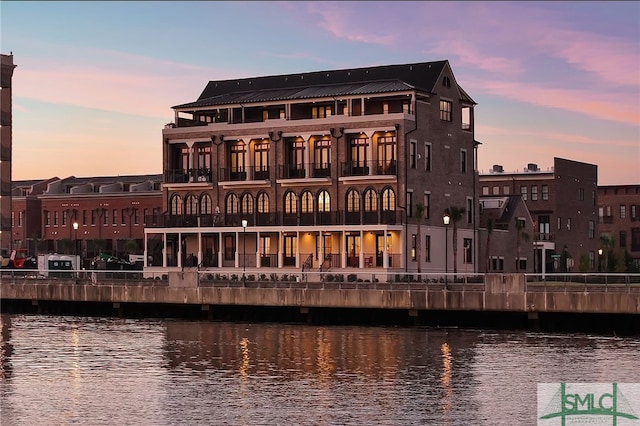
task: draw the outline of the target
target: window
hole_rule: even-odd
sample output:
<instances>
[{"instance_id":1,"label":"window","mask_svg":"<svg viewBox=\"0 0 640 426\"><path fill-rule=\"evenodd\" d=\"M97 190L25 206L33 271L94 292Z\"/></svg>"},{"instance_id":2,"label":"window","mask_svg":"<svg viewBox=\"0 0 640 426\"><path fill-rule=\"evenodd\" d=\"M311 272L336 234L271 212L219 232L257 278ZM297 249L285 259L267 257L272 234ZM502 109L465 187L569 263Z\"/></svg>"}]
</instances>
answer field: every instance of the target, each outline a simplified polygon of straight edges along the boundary
<instances>
[{"instance_id":1,"label":"window","mask_svg":"<svg viewBox=\"0 0 640 426\"><path fill-rule=\"evenodd\" d=\"M452 120L452 102L447 100L440 100L440 118L442 121L446 121L451 122Z\"/></svg>"},{"instance_id":2,"label":"window","mask_svg":"<svg viewBox=\"0 0 640 426\"><path fill-rule=\"evenodd\" d=\"M253 214L254 210L254 200L253 196L249 193L246 193L242 195L240 208L241 213L245 215L249 215Z\"/></svg>"},{"instance_id":3,"label":"window","mask_svg":"<svg viewBox=\"0 0 640 426\"><path fill-rule=\"evenodd\" d=\"M319 106L317 107L312 107L312 118L323 118L330 117L331 115L331 106Z\"/></svg>"},{"instance_id":4,"label":"window","mask_svg":"<svg viewBox=\"0 0 640 426\"><path fill-rule=\"evenodd\" d=\"M430 219L430 194L429 192L425 192L423 198L424 214L424 218L426 219Z\"/></svg>"},{"instance_id":5,"label":"window","mask_svg":"<svg viewBox=\"0 0 640 426\"><path fill-rule=\"evenodd\" d=\"M579 199L580 201L584 201L584 188L579 188Z\"/></svg>"},{"instance_id":6,"label":"window","mask_svg":"<svg viewBox=\"0 0 640 426\"><path fill-rule=\"evenodd\" d=\"M94 210L92 210L91 213L91 225L96 225L96 220L97 212Z\"/></svg>"},{"instance_id":7,"label":"window","mask_svg":"<svg viewBox=\"0 0 640 426\"><path fill-rule=\"evenodd\" d=\"M533 201L537 201L538 199L538 186L536 185L532 185L531 188L531 200Z\"/></svg>"},{"instance_id":8,"label":"window","mask_svg":"<svg viewBox=\"0 0 640 426\"><path fill-rule=\"evenodd\" d=\"M426 235L425 238L425 260L426 262L430 262L431 260L430 252L431 252L430 248L431 244L431 237L430 235Z\"/></svg>"},{"instance_id":9,"label":"window","mask_svg":"<svg viewBox=\"0 0 640 426\"><path fill-rule=\"evenodd\" d=\"M620 215L620 219L625 219L626 217L626 206L624 205L620 205L619 210Z\"/></svg>"},{"instance_id":10,"label":"window","mask_svg":"<svg viewBox=\"0 0 640 426\"><path fill-rule=\"evenodd\" d=\"M467 198L466 215L467 219L467 223L470 224L473 222L473 199L471 198Z\"/></svg>"},{"instance_id":11,"label":"window","mask_svg":"<svg viewBox=\"0 0 640 426\"><path fill-rule=\"evenodd\" d=\"M594 239L595 237L595 222L592 220L591 219L588 223L588 238L590 239Z\"/></svg>"},{"instance_id":12,"label":"window","mask_svg":"<svg viewBox=\"0 0 640 426\"><path fill-rule=\"evenodd\" d=\"M57 226L58 225L59 217L59 213L58 211L54 211L54 226Z\"/></svg>"},{"instance_id":13,"label":"window","mask_svg":"<svg viewBox=\"0 0 640 426\"><path fill-rule=\"evenodd\" d=\"M619 245L621 249L626 249L626 231L620 231L619 234Z\"/></svg>"},{"instance_id":14,"label":"window","mask_svg":"<svg viewBox=\"0 0 640 426\"><path fill-rule=\"evenodd\" d=\"M416 244L417 238L416 234L412 234L411 239L411 259L412 261L416 261Z\"/></svg>"},{"instance_id":15,"label":"window","mask_svg":"<svg viewBox=\"0 0 640 426\"><path fill-rule=\"evenodd\" d=\"M503 195L509 195L510 193L510 187L508 185L504 185L503 188Z\"/></svg>"},{"instance_id":16,"label":"window","mask_svg":"<svg viewBox=\"0 0 640 426\"><path fill-rule=\"evenodd\" d=\"M224 248L225 246L224 255L224 259L230 261L235 259L236 244L235 237L231 235L228 235L224 237Z\"/></svg>"},{"instance_id":17,"label":"window","mask_svg":"<svg viewBox=\"0 0 640 426\"><path fill-rule=\"evenodd\" d=\"M205 193L201 195L200 200L200 214L203 215L208 215L212 213L212 203L211 198L209 194Z\"/></svg>"},{"instance_id":18,"label":"window","mask_svg":"<svg viewBox=\"0 0 640 426\"><path fill-rule=\"evenodd\" d=\"M135 208L134 209L134 223L135 225L139 225L139 209Z\"/></svg>"},{"instance_id":19,"label":"window","mask_svg":"<svg viewBox=\"0 0 640 426\"><path fill-rule=\"evenodd\" d=\"M126 213L125 209L122 209L121 212L121 225L126 225Z\"/></svg>"},{"instance_id":20,"label":"window","mask_svg":"<svg viewBox=\"0 0 640 426\"><path fill-rule=\"evenodd\" d=\"M321 212L330 212L330 197L329 193L325 190L322 190L318 195L318 211Z\"/></svg>"},{"instance_id":21,"label":"window","mask_svg":"<svg viewBox=\"0 0 640 426\"><path fill-rule=\"evenodd\" d=\"M368 138L364 137L362 138L355 138L351 139L350 143L351 149L351 163L353 167L365 168L367 160L367 148L369 144Z\"/></svg>"},{"instance_id":22,"label":"window","mask_svg":"<svg viewBox=\"0 0 640 426\"><path fill-rule=\"evenodd\" d=\"M495 185L497 186L493 186L492 191L494 192L491 194L495 195L499 195L500 191L499 193L499 186Z\"/></svg>"},{"instance_id":23,"label":"window","mask_svg":"<svg viewBox=\"0 0 640 426\"><path fill-rule=\"evenodd\" d=\"M591 269L595 269L595 252L593 251L589 251L589 268Z\"/></svg>"},{"instance_id":24,"label":"window","mask_svg":"<svg viewBox=\"0 0 640 426\"><path fill-rule=\"evenodd\" d=\"M382 173L387 174L395 174L396 172L395 168L396 144L396 137L379 137L378 140L378 165L380 168Z\"/></svg>"},{"instance_id":25,"label":"window","mask_svg":"<svg viewBox=\"0 0 640 426\"><path fill-rule=\"evenodd\" d=\"M20 211L18 214L18 226L21 227L23 226L24 211ZM13 212L12 213L13 215Z\"/></svg>"},{"instance_id":26,"label":"window","mask_svg":"<svg viewBox=\"0 0 640 426\"><path fill-rule=\"evenodd\" d=\"M297 202L298 204L297 195L293 192L290 191L285 194L284 201L284 212L288 214L297 213Z\"/></svg>"},{"instance_id":27,"label":"window","mask_svg":"<svg viewBox=\"0 0 640 426\"><path fill-rule=\"evenodd\" d=\"M489 195L489 187L487 186L483 186L482 189L482 195Z\"/></svg>"},{"instance_id":28,"label":"window","mask_svg":"<svg viewBox=\"0 0 640 426\"><path fill-rule=\"evenodd\" d=\"M631 251L640 251L640 227L636 227L631 229Z\"/></svg>"},{"instance_id":29,"label":"window","mask_svg":"<svg viewBox=\"0 0 640 426\"><path fill-rule=\"evenodd\" d=\"M269 197L267 193L263 192L262 192L258 194L257 201L257 212L260 213L269 213L270 209Z\"/></svg>"},{"instance_id":30,"label":"window","mask_svg":"<svg viewBox=\"0 0 640 426\"><path fill-rule=\"evenodd\" d=\"M567 222L566 227L567 225L567 230L571 230L571 218L567 218Z\"/></svg>"},{"instance_id":31,"label":"window","mask_svg":"<svg viewBox=\"0 0 640 426\"><path fill-rule=\"evenodd\" d=\"M231 173L239 173L244 171L245 158L246 150L246 146L243 141L239 141L231 146L230 156L231 155L230 159Z\"/></svg>"},{"instance_id":32,"label":"window","mask_svg":"<svg viewBox=\"0 0 640 426\"><path fill-rule=\"evenodd\" d=\"M496 271L503 271L504 269L504 258L502 257L495 257L495 256L490 258L491 262L491 270Z\"/></svg>"},{"instance_id":33,"label":"window","mask_svg":"<svg viewBox=\"0 0 640 426\"><path fill-rule=\"evenodd\" d=\"M233 215L238 213L239 211L239 201L238 196L234 193L230 193L227 195L226 204L226 214Z\"/></svg>"},{"instance_id":34,"label":"window","mask_svg":"<svg viewBox=\"0 0 640 426\"><path fill-rule=\"evenodd\" d=\"M408 191L406 195L407 199L407 217L413 217L413 201L412 197L413 193L412 191Z\"/></svg>"},{"instance_id":35,"label":"window","mask_svg":"<svg viewBox=\"0 0 640 426\"><path fill-rule=\"evenodd\" d=\"M394 191L390 188L387 188L383 190L382 195L382 210L385 211L395 211L396 208L395 195Z\"/></svg>"},{"instance_id":36,"label":"window","mask_svg":"<svg viewBox=\"0 0 640 426\"><path fill-rule=\"evenodd\" d=\"M549 189L548 185L542 185L541 188L542 196L542 200L548 200L549 198Z\"/></svg>"},{"instance_id":37,"label":"window","mask_svg":"<svg viewBox=\"0 0 640 426\"><path fill-rule=\"evenodd\" d=\"M638 206L636 205L631 205L630 208L630 217L632 221L633 221L637 220L638 216Z\"/></svg>"},{"instance_id":38,"label":"window","mask_svg":"<svg viewBox=\"0 0 640 426\"><path fill-rule=\"evenodd\" d=\"M464 263L467 264L472 264L473 262L473 254L472 239L468 238L464 238L463 242L464 258Z\"/></svg>"},{"instance_id":39,"label":"window","mask_svg":"<svg viewBox=\"0 0 640 426\"><path fill-rule=\"evenodd\" d=\"M526 270L527 266L527 262L526 258L518 258L518 270Z\"/></svg>"},{"instance_id":40,"label":"window","mask_svg":"<svg viewBox=\"0 0 640 426\"><path fill-rule=\"evenodd\" d=\"M364 208L366 212L376 212L377 210L377 195L374 189L367 189L364 194Z\"/></svg>"},{"instance_id":41,"label":"window","mask_svg":"<svg viewBox=\"0 0 640 426\"><path fill-rule=\"evenodd\" d=\"M417 145L416 141L411 140L410 145L410 168L415 169L417 164L417 153L416 151Z\"/></svg>"},{"instance_id":42,"label":"window","mask_svg":"<svg viewBox=\"0 0 640 426\"><path fill-rule=\"evenodd\" d=\"M359 212L360 210L360 196L357 190L353 189L351 189L347 194L347 201L346 205L347 209L347 212Z\"/></svg>"},{"instance_id":43,"label":"window","mask_svg":"<svg viewBox=\"0 0 640 426\"><path fill-rule=\"evenodd\" d=\"M83 210L82 215L82 225L87 225L88 215L88 214L87 210Z\"/></svg>"},{"instance_id":44,"label":"window","mask_svg":"<svg viewBox=\"0 0 640 426\"><path fill-rule=\"evenodd\" d=\"M425 170L427 171L431 171L432 169L431 159L432 157L432 144L430 143L425 143Z\"/></svg>"},{"instance_id":45,"label":"window","mask_svg":"<svg viewBox=\"0 0 640 426\"><path fill-rule=\"evenodd\" d=\"M522 185L521 187L520 185L520 193L524 201L527 201L527 194L528 190L527 186Z\"/></svg>"},{"instance_id":46,"label":"window","mask_svg":"<svg viewBox=\"0 0 640 426\"><path fill-rule=\"evenodd\" d=\"M145 208L143 210L143 225L147 225L148 210L149 209Z\"/></svg>"},{"instance_id":47,"label":"window","mask_svg":"<svg viewBox=\"0 0 640 426\"><path fill-rule=\"evenodd\" d=\"M444 87L450 88L451 86L451 82L449 77L448 76L444 76L442 82Z\"/></svg>"},{"instance_id":48,"label":"window","mask_svg":"<svg viewBox=\"0 0 640 426\"><path fill-rule=\"evenodd\" d=\"M103 225L108 225L109 220L108 219L109 215L109 211L106 209L102 209L103 215ZM182 205L181 206L182 208Z\"/></svg>"},{"instance_id":49,"label":"window","mask_svg":"<svg viewBox=\"0 0 640 426\"><path fill-rule=\"evenodd\" d=\"M269 153L270 145L267 140L263 140L254 146L254 162L255 172L259 174L255 178L267 178L264 173L259 172L268 172L269 168Z\"/></svg>"},{"instance_id":50,"label":"window","mask_svg":"<svg viewBox=\"0 0 640 426\"><path fill-rule=\"evenodd\" d=\"M113 226L117 225L118 214L118 210L117 209L113 209L112 212L112 224Z\"/></svg>"},{"instance_id":51,"label":"window","mask_svg":"<svg viewBox=\"0 0 640 426\"><path fill-rule=\"evenodd\" d=\"M460 154L460 172L462 173L466 173L467 171L467 153L466 149L461 149Z\"/></svg>"},{"instance_id":52,"label":"window","mask_svg":"<svg viewBox=\"0 0 640 426\"><path fill-rule=\"evenodd\" d=\"M331 154L330 156L331 148L331 140L322 139L315 142L315 167L318 169L329 169L331 162Z\"/></svg>"},{"instance_id":53,"label":"window","mask_svg":"<svg viewBox=\"0 0 640 426\"><path fill-rule=\"evenodd\" d=\"M69 210L64 210L62 216L62 224L63 226L67 225L68 211Z\"/></svg>"},{"instance_id":54,"label":"window","mask_svg":"<svg viewBox=\"0 0 640 426\"><path fill-rule=\"evenodd\" d=\"M45 226L50 226L51 222L51 216L49 211L46 211L45 214Z\"/></svg>"},{"instance_id":55,"label":"window","mask_svg":"<svg viewBox=\"0 0 640 426\"><path fill-rule=\"evenodd\" d=\"M175 194L171 197L170 208L170 214L173 215L181 215L182 213L182 200L180 196L180 195Z\"/></svg>"}]
</instances>

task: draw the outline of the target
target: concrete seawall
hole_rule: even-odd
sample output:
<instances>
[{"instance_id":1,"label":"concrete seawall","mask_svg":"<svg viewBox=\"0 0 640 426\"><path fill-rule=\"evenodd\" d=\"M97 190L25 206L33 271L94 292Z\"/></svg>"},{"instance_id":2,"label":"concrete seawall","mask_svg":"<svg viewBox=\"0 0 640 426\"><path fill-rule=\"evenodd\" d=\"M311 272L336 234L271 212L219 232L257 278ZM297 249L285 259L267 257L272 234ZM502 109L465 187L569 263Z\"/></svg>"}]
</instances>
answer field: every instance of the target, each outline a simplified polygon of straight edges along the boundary
<instances>
[{"instance_id":1,"label":"concrete seawall","mask_svg":"<svg viewBox=\"0 0 640 426\"><path fill-rule=\"evenodd\" d=\"M524 275L512 274L486 274L484 283L471 285L453 284L447 289L426 284L408 285L404 284L353 288L337 288L318 283L301 284L297 287L282 288L276 287L260 287L260 283L254 283L250 286L232 285L199 286L197 279L187 273L178 273L169 277L168 285L157 285L148 281L102 282L97 286L85 281L79 284L72 280L51 281L3 280L0 286L0 299L9 300L83 302L143 304L211 305L322 308L368 309L423 311L477 311L539 313L537 312L581 313L640 314L640 292L638 287L622 286L618 288L595 289L587 291L586 287L566 288L556 288L526 283Z\"/></svg>"}]
</instances>

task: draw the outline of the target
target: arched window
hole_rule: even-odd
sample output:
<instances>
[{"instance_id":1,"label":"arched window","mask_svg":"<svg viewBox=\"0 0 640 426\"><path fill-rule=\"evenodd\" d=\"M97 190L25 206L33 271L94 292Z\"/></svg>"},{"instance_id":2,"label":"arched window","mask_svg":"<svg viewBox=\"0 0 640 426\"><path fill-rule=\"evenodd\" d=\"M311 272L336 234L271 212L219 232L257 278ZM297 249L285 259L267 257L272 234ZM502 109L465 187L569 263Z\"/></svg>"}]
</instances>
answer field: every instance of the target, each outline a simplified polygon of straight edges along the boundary
<instances>
[{"instance_id":1,"label":"arched window","mask_svg":"<svg viewBox=\"0 0 640 426\"><path fill-rule=\"evenodd\" d=\"M360 211L360 195L358 191L354 189L352 189L347 192L346 199L346 204L347 212L356 212Z\"/></svg>"},{"instance_id":2,"label":"arched window","mask_svg":"<svg viewBox=\"0 0 640 426\"><path fill-rule=\"evenodd\" d=\"M267 193L263 192L262 192L258 194L257 201L257 212L260 213L269 213L270 209L269 201L269 197Z\"/></svg>"},{"instance_id":3,"label":"arched window","mask_svg":"<svg viewBox=\"0 0 640 426\"><path fill-rule=\"evenodd\" d=\"M239 209L239 201L237 195L234 193L229 193L226 200L226 213L229 214L237 214Z\"/></svg>"},{"instance_id":4,"label":"arched window","mask_svg":"<svg viewBox=\"0 0 640 426\"><path fill-rule=\"evenodd\" d=\"M245 214L252 214L254 210L254 200L253 196L249 193L246 193L242 195L242 200L240 208L241 212Z\"/></svg>"},{"instance_id":5,"label":"arched window","mask_svg":"<svg viewBox=\"0 0 640 426\"><path fill-rule=\"evenodd\" d=\"M183 209L183 205L182 198L179 194L175 194L171 196L170 205L170 211L171 215L182 215Z\"/></svg>"},{"instance_id":6,"label":"arched window","mask_svg":"<svg viewBox=\"0 0 640 426\"><path fill-rule=\"evenodd\" d=\"M302 193L301 200L301 213L312 213L314 210L314 199L313 194L309 191L305 191Z\"/></svg>"},{"instance_id":7,"label":"arched window","mask_svg":"<svg viewBox=\"0 0 640 426\"><path fill-rule=\"evenodd\" d=\"M330 212L330 197L329 193L325 190L323 190L319 192L318 197L318 211L321 212Z\"/></svg>"},{"instance_id":8,"label":"arched window","mask_svg":"<svg viewBox=\"0 0 640 426\"><path fill-rule=\"evenodd\" d=\"M395 193L394 192L391 188L387 188L383 190L382 195L382 210L385 211L395 211L396 207Z\"/></svg>"},{"instance_id":9,"label":"arched window","mask_svg":"<svg viewBox=\"0 0 640 426\"><path fill-rule=\"evenodd\" d=\"M211 198L208 193L203 193L200 198L200 214L211 214L212 212L212 203Z\"/></svg>"},{"instance_id":10,"label":"arched window","mask_svg":"<svg viewBox=\"0 0 640 426\"><path fill-rule=\"evenodd\" d=\"M297 208L298 198L297 196L294 192L290 191L285 194L284 199L284 213L297 213Z\"/></svg>"},{"instance_id":11,"label":"arched window","mask_svg":"<svg viewBox=\"0 0 640 426\"><path fill-rule=\"evenodd\" d=\"M188 215L196 215L198 211L198 204L197 199L193 194L189 194L186 196L185 203L185 214Z\"/></svg>"},{"instance_id":12,"label":"arched window","mask_svg":"<svg viewBox=\"0 0 640 426\"><path fill-rule=\"evenodd\" d=\"M372 189L367 189L364 194L364 210L367 212L372 212L377 211L377 200L378 202L376 190Z\"/></svg>"}]
</instances>

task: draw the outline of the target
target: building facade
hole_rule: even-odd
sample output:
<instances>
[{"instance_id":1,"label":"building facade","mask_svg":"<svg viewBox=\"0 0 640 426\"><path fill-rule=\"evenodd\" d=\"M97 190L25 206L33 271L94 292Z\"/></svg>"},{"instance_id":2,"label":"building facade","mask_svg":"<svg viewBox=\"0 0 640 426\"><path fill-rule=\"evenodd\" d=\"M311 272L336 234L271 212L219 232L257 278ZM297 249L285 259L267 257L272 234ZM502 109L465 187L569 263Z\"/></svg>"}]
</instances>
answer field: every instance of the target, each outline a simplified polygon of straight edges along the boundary
<instances>
[{"instance_id":1,"label":"building facade","mask_svg":"<svg viewBox=\"0 0 640 426\"><path fill-rule=\"evenodd\" d=\"M640 185L608 185L598 187L598 207L600 246L599 251L601 257L598 263L601 270L608 272L635 272L640 271Z\"/></svg>"},{"instance_id":2,"label":"building facade","mask_svg":"<svg viewBox=\"0 0 640 426\"><path fill-rule=\"evenodd\" d=\"M520 195L525 202L533 220L535 230L532 241L535 249L535 258L534 271L543 274L557 271L584 272L597 270L597 255L600 244L597 229L598 222L597 179L597 165L559 158L554 158L553 168L541 171L536 164L530 163L521 171L508 173L499 165L495 165L492 171L479 177L482 196L511 195Z\"/></svg>"},{"instance_id":3,"label":"building facade","mask_svg":"<svg viewBox=\"0 0 640 426\"><path fill-rule=\"evenodd\" d=\"M11 246L11 237L12 233L11 222L12 201L11 196L12 162L12 82L13 72L16 66L13 62L13 55L0 54L0 67L1 71L0 76L0 256L7 256Z\"/></svg>"},{"instance_id":4,"label":"building facade","mask_svg":"<svg viewBox=\"0 0 640 426\"><path fill-rule=\"evenodd\" d=\"M78 178L72 177L61 179L55 178L39 181L13 181L12 244L13 249L26 249L31 256L40 253L59 253L78 254L83 259L89 259L103 252L118 256L143 253L145 220L158 216L162 211L161 174L148 175L93 177Z\"/></svg>"},{"instance_id":5,"label":"building facade","mask_svg":"<svg viewBox=\"0 0 640 426\"><path fill-rule=\"evenodd\" d=\"M448 61L438 61L208 82L198 100L173 107L175 120L163 129L163 206L166 213L146 229L145 249L155 260L150 269L163 270L197 265L202 268L258 269L281 268L312 271L369 269L374 270L444 272L446 256L450 263L456 246L459 265L463 265L463 253L469 253L468 271L476 271L477 174L473 116L475 102L456 82ZM445 209L453 207L464 214L456 218L458 241L451 241L442 220ZM416 205L423 205L423 217L416 218Z\"/></svg>"}]
</instances>

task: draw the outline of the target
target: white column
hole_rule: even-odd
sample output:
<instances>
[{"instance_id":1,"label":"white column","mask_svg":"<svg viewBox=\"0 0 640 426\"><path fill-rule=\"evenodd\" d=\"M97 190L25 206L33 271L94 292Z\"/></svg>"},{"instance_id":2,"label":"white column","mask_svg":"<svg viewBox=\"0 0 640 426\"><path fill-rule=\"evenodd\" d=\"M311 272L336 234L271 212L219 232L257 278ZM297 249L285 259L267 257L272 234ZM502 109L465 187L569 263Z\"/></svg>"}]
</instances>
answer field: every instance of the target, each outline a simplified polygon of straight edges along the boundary
<instances>
[{"instance_id":1,"label":"white column","mask_svg":"<svg viewBox=\"0 0 640 426\"><path fill-rule=\"evenodd\" d=\"M359 257L359 268L361 268L361 270L364 266L364 256L363 247L364 243L363 238L363 231L360 231L360 235L359 233L360 238Z\"/></svg>"},{"instance_id":2,"label":"white column","mask_svg":"<svg viewBox=\"0 0 640 426\"><path fill-rule=\"evenodd\" d=\"M223 261L223 245L222 236L220 232L218 234L218 249L217 253L218 259L218 267L222 267Z\"/></svg>"},{"instance_id":3,"label":"white column","mask_svg":"<svg viewBox=\"0 0 640 426\"><path fill-rule=\"evenodd\" d=\"M384 231L383 244L383 268L388 268L388 259L387 242L388 234L386 230Z\"/></svg>"},{"instance_id":4,"label":"white column","mask_svg":"<svg viewBox=\"0 0 640 426\"><path fill-rule=\"evenodd\" d=\"M257 267L260 267L261 266L260 262L260 258L261 252L260 253L261 248L259 243L260 241L260 233L258 232L256 232L256 248L257 246L255 257L256 257L256 261L255 263Z\"/></svg>"},{"instance_id":5,"label":"white column","mask_svg":"<svg viewBox=\"0 0 640 426\"><path fill-rule=\"evenodd\" d=\"M239 238L239 232L236 231L235 236L236 241L235 248L235 257L234 264L235 268L239 268L239 245L240 247Z\"/></svg>"},{"instance_id":6,"label":"white column","mask_svg":"<svg viewBox=\"0 0 640 426\"><path fill-rule=\"evenodd\" d=\"M181 268L182 266L182 234L180 233L178 233L178 242L177 261L177 266Z\"/></svg>"}]
</instances>

